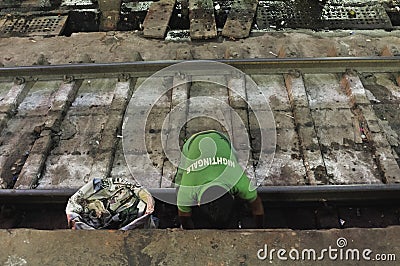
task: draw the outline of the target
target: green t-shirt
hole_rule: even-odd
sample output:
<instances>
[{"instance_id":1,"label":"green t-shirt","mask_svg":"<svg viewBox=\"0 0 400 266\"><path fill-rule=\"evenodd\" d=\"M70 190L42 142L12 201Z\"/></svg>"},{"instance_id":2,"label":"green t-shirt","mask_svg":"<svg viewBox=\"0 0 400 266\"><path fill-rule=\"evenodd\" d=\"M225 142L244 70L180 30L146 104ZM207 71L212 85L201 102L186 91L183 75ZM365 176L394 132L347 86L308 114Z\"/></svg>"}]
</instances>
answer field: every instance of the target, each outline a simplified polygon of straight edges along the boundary
<instances>
[{"instance_id":1,"label":"green t-shirt","mask_svg":"<svg viewBox=\"0 0 400 266\"><path fill-rule=\"evenodd\" d=\"M219 185L229 190L231 194L252 202L257 197L257 193L255 189L250 183L250 181L238 163L234 150L226 136L216 131L205 131L196 134L189 138L185 143L182 150L182 154L181 163L176 175L175 182L179 187L177 198L177 204L180 211L185 212L191 212L190 206L196 206L200 200L202 193L209 187L213 185Z\"/></svg>"}]
</instances>

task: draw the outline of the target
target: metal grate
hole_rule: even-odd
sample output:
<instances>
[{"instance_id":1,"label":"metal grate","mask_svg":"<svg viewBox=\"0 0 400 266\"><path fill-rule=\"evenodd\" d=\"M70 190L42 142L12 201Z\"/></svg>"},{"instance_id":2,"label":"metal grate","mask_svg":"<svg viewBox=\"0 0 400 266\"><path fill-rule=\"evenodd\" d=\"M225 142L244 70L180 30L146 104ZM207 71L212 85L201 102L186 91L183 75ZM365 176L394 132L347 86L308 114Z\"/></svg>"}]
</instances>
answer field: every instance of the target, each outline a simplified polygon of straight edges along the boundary
<instances>
[{"instance_id":1,"label":"metal grate","mask_svg":"<svg viewBox=\"0 0 400 266\"><path fill-rule=\"evenodd\" d=\"M339 3L335 0L331 2L330 1L325 5L322 11L322 20L326 27L332 28L371 29L379 28L388 29L392 28L392 25L390 19L382 5L375 3L361 3L357 2L351 3Z\"/></svg>"},{"instance_id":2,"label":"metal grate","mask_svg":"<svg viewBox=\"0 0 400 266\"><path fill-rule=\"evenodd\" d=\"M122 3L121 6L121 11L124 12L135 12L148 11L151 5L154 1L144 1L140 2L132 2Z\"/></svg>"},{"instance_id":3,"label":"metal grate","mask_svg":"<svg viewBox=\"0 0 400 266\"><path fill-rule=\"evenodd\" d=\"M93 5L93 1L91 0L63 0L61 4L61 6L73 6L71 7L80 6L88 6Z\"/></svg>"},{"instance_id":4,"label":"metal grate","mask_svg":"<svg viewBox=\"0 0 400 266\"><path fill-rule=\"evenodd\" d=\"M51 3L50 0L40 0L39 3L39 7L44 7L42 8L47 7L51 7Z\"/></svg>"},{"instance_id":5,"label":"metal grate","mask_svg":"<svg viewBox=\"0 0 400 266\"><path fill-rule=\"evenodd\" d=\"M317 1L308 0L300 1L283 0L281 1L259 1L255 28L261 30L287 28L329 29L374 29L378 28L387 29L391 29L392 25L383 5L375 1L365 2L358 0L341 1L343 0L331 0L322 5Z\"/></svg>"},{"instance_id":6,"label":"metal grate","mask_svg":"<svg viewBox=\"0 0 400 266\"><path fill-rule=\"evenodd\" d=\"M6 36L4 37L15 36L35 36L39 35L44 36L52 36L59 35L63 29L68 16L44 16L42 17L24 17L14 18L6 20L0 30L0 36Z\"/></svg>"},{"instance_id":7,"label":"metal grate","mask_svg":"<svg viewBox=\"0 0 400 266\"><path fill-rule=\"evenodd\" d=\"M10 8L19 7L21 4L21 0L0 0L0 6L1 10L3 8Z\"/></svg>"},{"instance_id":8,"label":"metal grate","mask_svg":"<svg viewBox=\"0 0 400 266\"><path fill-rule=\"evenodd\" d=\"M190 30L172 30L168 32L167 35L165 39L166 41L181 42L189 42L191 41L190 34Z\"/></svg>"},{"instance_id":9,"label":"metal grate","mask_svg":"<svg viewBox=\"0 0 400 266\"><path fill-rule=\"evenodd\" d=\"M316 1L307 0L295 2L288 0L286 1L259 1L256 20L256 28L261 29L266 29L270 28L274 29L287 28L320 28L322 24L319 18L320 11L320 7Z\"/></svg>"}]
</instances>

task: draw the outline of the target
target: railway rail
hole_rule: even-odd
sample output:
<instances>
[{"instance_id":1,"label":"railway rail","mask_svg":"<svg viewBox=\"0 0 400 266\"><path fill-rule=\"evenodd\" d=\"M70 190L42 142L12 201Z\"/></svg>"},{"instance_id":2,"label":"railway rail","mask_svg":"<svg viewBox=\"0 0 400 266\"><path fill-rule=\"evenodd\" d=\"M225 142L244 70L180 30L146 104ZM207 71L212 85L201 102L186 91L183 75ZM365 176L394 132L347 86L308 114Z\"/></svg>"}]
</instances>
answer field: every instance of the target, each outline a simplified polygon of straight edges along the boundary
<instances>
[{"instance_id":1,"label":"railway rail","mask_svg":"<svg viewBox=\"0 0 400 266\"><path fill-rule=\"evenodd\" d=\"M303 73L344 73L349 70L355 70L361 72L382 73L380 72L394 73L398 73L399 69L399 58L391 56L383 56L379 57L333 57L311 58L282 58L228 59L212 60L214 61L228 64L239 69L247 74L290 74L297 70ZM0 68L0 81L13 81L17 78L22 78L26 81L33 81L55 79L71 78L75 79L111 77L117 78L122 77L147 77L171 65L183 62L179 60L165 60L161 61L145 61L110 63L92 63L39 66L28 66L6 67ZM173 75L176 73L169 73Z\"/></svg>"},{"instance_id":2,"label":"railway rail","mask_svg":"<svg viewBox=\"0 0 400 266\"><path fill-rule=\"evenodd\" d=\"M174 199L175 191L171 183L175 169L159 148L162 122L167 114L180 103L193 97L204 96L215 97L228 104L244 120L245 128L232 127L233 132L246 130L250 134L251 158L246 171L251 178L262 181L258 189L267 206L284 207L287 214L300 205L315 218L316 210L358 206L385 206L390 209L391 224L398 224L398 201L400 189L399 151L398 147L400 88L400 57L376 57L372 58L317 58L221 60L217 61L238 68L251 77L267 98L276 123L277 141L275 157L270 169L266 169L259 161L261 129L252 116L254 111L247 107L256 101L257 95L246 94L245 100L226 88L239 80L228 71L215 74L215 68L206 73L223 85L212 85L202 82L181 83L179 73L165 71L162 86L173 88L156 102L146 124L146 148L158 172L148 178L146 185L156 197ZM6 206L62 206L70 195L92 177L121 177L134 181L125 163L120 136L124 114L132 96L148 76L180 61L157 61L102 64L91 64L0 68L0 113L1 117L0 176L0 202ZM195 123L188 122L185 126L180 140L197 131L218 127L206 120L200 120ZM159 202L170 216L166 221L173 221L172 207ZM338 216L337 210L328 214L337 224ZM189 101L186 114L190 114L191 108ZM59 219L63 210L57 209ZM266 107L262 103L258 108Z\"/></svg>"},{"instance_id":3,"label":"railway rail","mask_svg":"<svg viewBox=\"0 0 400 266\"><path fill-rule=\"evenodd\" d=\"M400 210L398 205L399 195L399 186L393 185L376 185L372 186L281 187L270 187L257 189L263 199L266 216L264 228L317 229L346 228L360 227L365 228L381 228L400 224ZM56 229L66 229L67 225L64 211L68 198L76 191L72 189L56 190L7 190L0 190L0 228L7 229L15 228ZM180 226L175 206L156 199L155 217L159 220L159 228L176 228ZM249 209L238 204L235 209L238 214L238 228L249 229L254 227ZM175 191L171 189L149 189L156 198L167 196L171 198L175 198Z\"/></svg>"}]
</instances>

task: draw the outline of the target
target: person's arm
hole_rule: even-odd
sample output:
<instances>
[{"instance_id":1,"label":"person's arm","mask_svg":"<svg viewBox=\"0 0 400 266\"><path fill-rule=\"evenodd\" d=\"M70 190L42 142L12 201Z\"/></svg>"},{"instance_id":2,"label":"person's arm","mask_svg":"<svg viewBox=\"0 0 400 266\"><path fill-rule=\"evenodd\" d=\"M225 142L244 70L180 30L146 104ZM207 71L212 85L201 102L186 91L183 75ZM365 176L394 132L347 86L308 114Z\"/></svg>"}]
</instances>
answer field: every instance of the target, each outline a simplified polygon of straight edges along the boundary
<instances>
[{"instance_id":1,"label":"person's arm","mask_svg":"<svg viewBox=\"0 0 400 266\"><path fill-rule=\"evenodd\" d=\"M173 182L174 182L176 187L179 187L180 183L181 185L182 176L184 171L183 168L182 168L178 166Z\"/></svg>"},{"instance_id":2,"label":"person's arm","mask_svg":"<svg viewBox=\"0 0 400 266\"><path fill-rule=\"evenodd\" d=\"M233 188L233 193L245 200L249 203L254 220L257 228L263 228L264 220L264 210L262 201L257 192L255 188L250 182L249 178L248 178L244 172L239 180Z\"/></svg>"},{"instance_id":3,"label":"person's arm","mask_svg":"<svg viewBox=\"0 0 400 266\"><path fill-rule=\"evenodd\" d=\"M138 192L138 195L140 199L144 201L146 204L146 209L145 214L150 214L154 212L154 207L155 203L154 199L150 193L149 193L147 189L141 188L140 189Z\"/></svg>"},{"instance_id":4,"label":"person's arm","mask_svg":"<svg viewBox=\"0 0 400 266\"><path fill-rule=\"evenodd\" d=\"M257 228L263 228L264 222L264 210L262 201L259 195L257 195L257 197L254 201L250 202L250 205L251 209L256 225Z\"/></svg>"},{"instance_id":5,"label":"person's arm","mask_svg":"<svg viewBox=\"0 0 400 266\"><path fill-rule=\"evenodd\" d=\"M191 212L183 212L178 209L178 215L183 229L194 229L194 226L191 215Z\"/></svg>"}]
</instances>

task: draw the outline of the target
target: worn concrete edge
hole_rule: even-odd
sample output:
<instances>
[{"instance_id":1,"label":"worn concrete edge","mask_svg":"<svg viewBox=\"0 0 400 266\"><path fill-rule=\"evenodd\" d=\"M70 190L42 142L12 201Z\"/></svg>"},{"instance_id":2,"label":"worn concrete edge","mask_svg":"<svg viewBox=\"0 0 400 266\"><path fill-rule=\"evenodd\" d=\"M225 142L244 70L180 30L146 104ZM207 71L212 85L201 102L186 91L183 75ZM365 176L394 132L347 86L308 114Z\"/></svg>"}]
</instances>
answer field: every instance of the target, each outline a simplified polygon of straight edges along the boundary
<instances>
[{"instance_id":1,"label":"worn concrete edge","mask_svg":"<svg viewBox=\"0 0 400 266\"><path fill-rule=\"evenodd\" d=\"M28 265L63 265L79 263L81 265L164 265L199 265L257 265L269 263L276 265L298 264L303 265L317 264L332 265L358 265L368 260L375 260L375 254L393 254L398 261L400 253L400 225L391 227L366 229L358 228L347 229L309 230L271 229L267 230L196 230L188 231L177 229L120 231L114 230L81 231L67 230L57 230L53 231L24 229L0 230L1 247L0 252L0 265L19 265L23 262ZM351 255L357 249L359 254L359 259L349 259ZM279 249L287 250L279 255L287 260L278 258ZM298 250L300 259L294 260L297 254L291 250ZM393 261L386 261L385 265L395 265ZM315 250L316 256L309 255L310 250Z\"/></svg>"}]
</instances>

